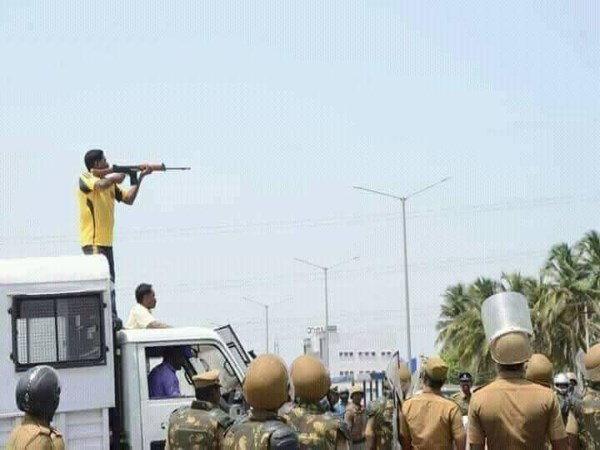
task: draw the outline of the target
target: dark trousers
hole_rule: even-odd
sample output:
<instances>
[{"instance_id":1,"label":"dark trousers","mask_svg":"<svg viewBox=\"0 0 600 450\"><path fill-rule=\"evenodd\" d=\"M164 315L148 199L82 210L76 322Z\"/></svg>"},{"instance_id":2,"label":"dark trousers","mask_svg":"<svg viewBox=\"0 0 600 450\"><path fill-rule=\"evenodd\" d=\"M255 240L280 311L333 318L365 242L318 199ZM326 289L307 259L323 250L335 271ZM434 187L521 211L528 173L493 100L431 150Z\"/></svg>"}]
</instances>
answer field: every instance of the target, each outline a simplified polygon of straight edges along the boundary
<instances>
[{"instance_id":1,"label":"dark trousers","mask_svg":"<svg viewBox=\"0 0 600 450\"><path fill-rule=\"evenodd\" d=\"M120 319L118 318L116 306L116 296L114 288L115 276L114 262L113 251L112 247L104 246L96 246L88 245L82 247L83 253L87 255L97 254L101 254L105 256L108 262L109 266L109 270L111 281L113 282L113 286L111 289L111 302L113 322L113 326L117 330L122 328L122 324Z\"/></svg>"},{"instance_id":2,"label":"dark trousers","mask_svg":"<svg viewBox=\"0 0 600 450\"><path fill-rule=\"evenodd\" d=\"M107 259L109 265L109 269L111 280L114 284L115 280L115 275L114 262L113 251L112 247L104 246L99 246L87 245L82 247L83 254L89 255L96 254L100 254L104 255Z\"/></svg>"}]
</instances>

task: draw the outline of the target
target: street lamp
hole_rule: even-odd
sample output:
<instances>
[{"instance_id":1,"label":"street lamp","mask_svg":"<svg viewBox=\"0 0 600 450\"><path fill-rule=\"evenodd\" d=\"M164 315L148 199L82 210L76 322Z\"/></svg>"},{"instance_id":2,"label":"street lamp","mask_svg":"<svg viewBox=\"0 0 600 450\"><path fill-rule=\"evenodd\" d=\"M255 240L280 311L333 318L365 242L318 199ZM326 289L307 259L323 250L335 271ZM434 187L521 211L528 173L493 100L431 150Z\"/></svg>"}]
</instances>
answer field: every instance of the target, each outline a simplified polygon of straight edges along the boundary
<instances>
[{"instance_id":1,"label":"street lamp","mask_svg":"<svg viewBox=\"0 0 600 450\"><path fill-rule=\"evenodd\" d=\"M269 309L270 307L281 303L285 301L289 301L291 299L284 299L268 304L262 303L246 297L241 298L244 300L265 308L265 315L266 337L266 353L269 353Z\"/></svg>"},{"instance_id":2,"label":"street lamp","mask_svg":"<svg viewBox=\"0 0 600 450\"><path fill-rule=\"evenodd\" d=\"M309 261L298 258L294 258L295 261L317 268L323 271L324 275L325 306L325 357L323 362L328 369L329 367L329 316L328 293L328 273L330 269L338 267L342 265L359 259L359 257L357 256L352 258L341 261L333 265L327 267L319 265Z\"/></svg>"},{"instance_id":3,"label":"street lamp","mask_svg":"<svg viewBox=\"0 0 600 450\"><path fill-rule=\"evenodd\" d=\"M406 328L407 352L409 365L412 365L412 358L411 335L409 291L408 276L407 249L406 226L406 201L411 198L421 193L447 181L451 178L450 177L446 177L437 182L418 190L407 196L398 196L385 192L375 190L359 186L353 186L353 188L375 194L395 199L396 200L400 200L402 204L403 228L404 277L405 296Z\"/></svg>"}]
</instances>

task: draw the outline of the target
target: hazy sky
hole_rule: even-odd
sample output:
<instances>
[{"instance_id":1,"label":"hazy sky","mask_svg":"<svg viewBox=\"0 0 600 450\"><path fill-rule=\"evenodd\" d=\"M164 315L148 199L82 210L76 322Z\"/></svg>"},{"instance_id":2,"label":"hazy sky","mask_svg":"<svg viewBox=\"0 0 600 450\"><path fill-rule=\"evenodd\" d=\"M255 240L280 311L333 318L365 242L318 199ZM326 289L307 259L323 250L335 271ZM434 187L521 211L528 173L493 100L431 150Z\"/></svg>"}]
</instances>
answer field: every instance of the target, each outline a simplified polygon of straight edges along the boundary
<instances>
[{"instance_id":1,"label":"hazy sky","mask_svg":"<svg viewBox=\"0 0 600 450\"><path fill-rule=\"evenodd\" d=\"M175 325L233 324L249 348L264 350L263 310L240 299L246 296L265 303L291 299L272 308L272 337L278 340L282 354L289 360L301 352L306 326L323 324L323 289L320 272L292 261L295 256L327 265L358 255L361 259L330 273L331 322L348 332L396 331L399 349L405 351L400 202L352 190L353 183L404 195L450 175L453 180L408 201L408 235L414 354L433 352L440 297L447 285L484 275L497 276L504 270L535 274L551 244L561 241L573 242L598 225L600 145L600 32L597 26L600 7L596 1L535 3L518 1L433 3L378 0L358 1L94 1L60 2L3 0L0 4L0 143L3 174L0 178L0 254L3 258L79 253L76 190L86 149L102 147L112 163L162 162L193 167L191 172L153 175L144 182L135 207L118 206L115 247L119 313L124 318L133 302L133 290L140 281L153 282L159 299L156 316Z\"/></svg>"}]
</instances>

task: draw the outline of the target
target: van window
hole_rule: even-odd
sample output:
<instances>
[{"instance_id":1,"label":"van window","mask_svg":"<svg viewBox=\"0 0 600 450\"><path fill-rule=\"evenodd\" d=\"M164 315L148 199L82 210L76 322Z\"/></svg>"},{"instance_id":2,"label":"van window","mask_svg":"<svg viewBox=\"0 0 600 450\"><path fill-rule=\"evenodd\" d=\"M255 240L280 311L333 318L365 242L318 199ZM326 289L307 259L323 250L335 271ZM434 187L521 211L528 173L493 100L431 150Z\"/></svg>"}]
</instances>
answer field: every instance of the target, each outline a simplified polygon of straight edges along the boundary
<instances>
[{"instance_id":1,"label":"van window","mask_svg":"<svg viewBox=\"0 0 600 450\"><path fill-rule=\"evenodd\" d=\"M13 297L12 305L13 349L12 358L18 372L39 364L46 364L57 368L76 367L106 364L106 352L104 338L103 304L101 293L88 293L84 294L72 294L21 296Z\"/></svg>"},{"instance_id":2,"label":"van window","mask_svg":"<svg viewBox=\"0 0 600 450\"><path fill-rule=\"evenodd\" d=\"M228 398L236 395L241 395L241 384L231 366L221 351L217 347L207 344L191 344L182 346L184 350L185 361L181 368L175 367L175 374L178 380L179 396L193 398L195 397L195 391L192 382L192 376L196 374L216 369L220 371L221 392L224 397ZM162 364L164 360L163 356L168 348L174 347L150 347L146 348L146 366L148 370L149 384L152 371ZM148 395L150 396L150 384Z\"/></svg>"}]
</instances>

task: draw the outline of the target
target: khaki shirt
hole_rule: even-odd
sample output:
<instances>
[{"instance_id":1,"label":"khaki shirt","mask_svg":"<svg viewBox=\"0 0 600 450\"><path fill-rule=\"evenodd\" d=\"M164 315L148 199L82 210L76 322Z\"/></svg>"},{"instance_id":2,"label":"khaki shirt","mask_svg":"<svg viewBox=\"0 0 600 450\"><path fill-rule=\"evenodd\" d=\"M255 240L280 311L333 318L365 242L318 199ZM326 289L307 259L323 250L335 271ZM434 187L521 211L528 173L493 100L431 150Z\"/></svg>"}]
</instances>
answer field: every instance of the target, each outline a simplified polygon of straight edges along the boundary
<instances>
[{"instance_id":1,"label":"khaki shirt","mask_svg":"<svg viewBox=\"0 0 600 450\"><path fill-rule=\"evenodd\" d=\"M155 321L154 317L148 309L140 303L137 303L131 308L128 319L125 325L125 329L146 329L151 323Z\"/></svg>"},{"instance_id":2,"label":"khaki shirt","mask_svg":"<svg viewBox=\"0 0 600 450\"><path fill-rule=\"evenodd\" d=\"M425 449L451 450L455 439L465 436L465 429L462 422L462 416L459 406L454 402L445 398L439 394L427 391L408 399L402 406L402 416L400 420L400 434L406 438L410 437L412 448L416 450Z\"/></svg>"},{"instance_id":3,"label":"khaki shirt","mask_svg":"<svg viewBox=\"0 0 600 450\"><path fill-rule=\"evenodd\" d=\"M469 405L471 396L469 394L468 398L462 391L459 391L451 396L450 399L455 402L457 403L461 410L461 414L466 417L468 414Z\"/></svg>"},{"instance_id":4,"label":"khaki shirt","mask_svg":"<svg viewBox=\"0 0 600 450\"><path fill-rule=\"evenodd\" d=\"M344 420L347 424L349 428L352 441L355 442L360 441L365 439L364 433L366 425L367 419L365 409L361 406L356 406L353 402L349 402L344 415Z\"/></svg>"},{"instance_id":5,"label":"khaki shirt","mask_svg":"<svg viewBox=\"0 0 600 450\"><path fill-rule=\"evenodd\" d=\"M23 419L21 425L14 429L9 438L7 445L7 450L64 450L64 442L61 433L43 422L39 419L26 413Z\"/></svg>"},{"instance_id":6,"label":"khaki shirt","mask_svg":"<svg viewBox=\"0 0 600 450\"><path fill-rule=\"evenodd\" d=\"M535 383L525 380L523 372L504 372L500 371L496 380L473 393L470 404L469 415L469 443L483 445L487 439L487 446L489 450L499 449L526 450L544 449L548 440L555 441L566 438L566 433L559 406L554 393L547 388Z\"/></svg>"}]
</instances>

